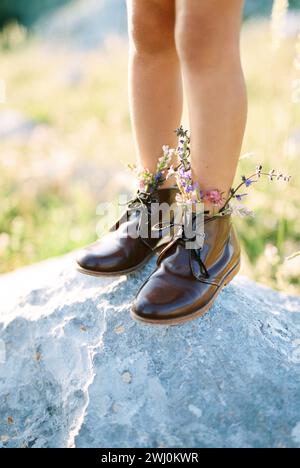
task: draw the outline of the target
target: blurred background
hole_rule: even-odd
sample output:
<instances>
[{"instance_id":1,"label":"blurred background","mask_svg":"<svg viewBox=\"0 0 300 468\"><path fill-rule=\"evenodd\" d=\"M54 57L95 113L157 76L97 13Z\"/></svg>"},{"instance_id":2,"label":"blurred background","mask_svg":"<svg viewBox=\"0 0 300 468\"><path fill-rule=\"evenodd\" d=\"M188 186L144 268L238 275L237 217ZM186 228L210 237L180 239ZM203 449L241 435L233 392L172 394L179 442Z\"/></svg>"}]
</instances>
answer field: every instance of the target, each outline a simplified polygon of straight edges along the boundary
<instances>
[{"instance_id":1,"label":"blurred background","mask_svg":"<svg viewBox=\"0 0 300 468\"><path fill-rule=\"evenodd\" d=\"M96 239L97 203L114 200L120 192L131 193L134 181L120 161L134 161L134 152L127 101L127 48L125 0L1 0L0 5L0 209L0 273L71 251ZM244 274L269 286L291 293L300 294L300 213L299 202L300 136L300 0L291 1L287 20L271 23L272 0L246 0L245 17L242 38L243 59L249 94L249 117L243 153L256 153L240 162L238 177L252 170L257 163L262 163L268 171L273 167L293 176L291 184L264 182L253 189L247 203L255 212L255 218L236 220L243 246Z\"/></svg>"}]
</instances>

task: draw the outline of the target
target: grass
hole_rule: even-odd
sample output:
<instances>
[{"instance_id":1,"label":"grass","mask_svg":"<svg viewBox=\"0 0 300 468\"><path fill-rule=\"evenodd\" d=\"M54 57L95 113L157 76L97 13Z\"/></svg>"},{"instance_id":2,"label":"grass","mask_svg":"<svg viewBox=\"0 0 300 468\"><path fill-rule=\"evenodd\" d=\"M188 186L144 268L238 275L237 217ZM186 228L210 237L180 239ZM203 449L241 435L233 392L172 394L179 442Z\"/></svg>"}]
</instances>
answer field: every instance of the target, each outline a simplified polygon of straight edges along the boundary
<instances>
[{"instance_id":1,"label":"grass","mask_svg":"<svg viewBox=\"0 0 300 468\"><path fill-rule=\"evenodd\" d=\"M83 54L50 50L26 39L14 41L14 48L7 47L7 36L6 46L2 53L2 76L7 85L7 99L1 110L13 109L19 111L35 124L34 131L1 140L0 145L0 272L4 273L18 267L70 251L94 240L97 221L96 207L99 202L114 199L120 191L132 191L132 180L119 161L134 161L134 151L129 120L127 98L126 46L118 41L111 41L106 50ZM242 45L244 66L247 78L249 95L249 117L243 152L256 152L255 156L240 163L238 177L252 170L256 163L261 162L268 169L275 168L291 174L294 178L288 187L284 184L265 182L253 189L248 203L256 212L256 217L236 221L243 246L244 272L252 278L278 289L294 293L300 293L300 257L296 256L290 260L285 259L300 250L300 211L299 206L300 106L293 103L291 97L291 83L298 77L292 61L295 55L295 39L286 39L279 50L274 52L271 47L268 22L261 21L248 24L244 27ZM296 131L298 140L292 137Z\"/></svg>"}]
</instances>

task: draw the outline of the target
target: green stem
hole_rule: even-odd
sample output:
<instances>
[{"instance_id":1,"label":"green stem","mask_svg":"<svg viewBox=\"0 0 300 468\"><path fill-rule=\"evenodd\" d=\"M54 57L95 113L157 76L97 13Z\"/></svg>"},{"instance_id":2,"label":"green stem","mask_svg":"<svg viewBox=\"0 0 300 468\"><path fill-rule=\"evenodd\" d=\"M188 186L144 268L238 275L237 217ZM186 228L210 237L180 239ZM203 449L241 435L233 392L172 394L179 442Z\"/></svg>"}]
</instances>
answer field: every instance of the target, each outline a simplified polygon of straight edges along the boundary
<instances>
[{"instance_id":1,"label":"green stem","mask_svg":"<svg viewBox=\"0 0 300 468\"><path fill-rule=\"evenodd\" d=\"M230 197L228 198L223 207L220 211L221 212L225 211L225 210L230 202L235 196L240 189L245 185L246 185L246 182L242 182L236 189L232 190ZM251 180L255 177L257 177L257 173L254 174L246 178L246 180ZM261 172L260 175L263 176L270 176L268 175L270 174ZM276 177L276 174L274 174L274 177Z\"/></svg>"}]
</instances>

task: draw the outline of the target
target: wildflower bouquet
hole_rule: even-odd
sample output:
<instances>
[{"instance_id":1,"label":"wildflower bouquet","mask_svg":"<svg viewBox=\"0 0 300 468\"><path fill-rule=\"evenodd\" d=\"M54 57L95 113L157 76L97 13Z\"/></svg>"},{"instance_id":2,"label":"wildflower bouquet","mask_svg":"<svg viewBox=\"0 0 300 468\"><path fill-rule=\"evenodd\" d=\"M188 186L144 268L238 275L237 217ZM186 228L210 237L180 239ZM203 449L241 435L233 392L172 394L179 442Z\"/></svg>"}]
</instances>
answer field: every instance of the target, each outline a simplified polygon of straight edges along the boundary
<instances>
[{"instance_id":1,"label":"wildflower bouquet","mask_svg":"<svg viewBox=\"0 0 300 468\"><path fill-rule=\"evenodd\" d=\"M248 177L243 175L241 179L241 183L235 188L231 188L227 199L217 188L207 191L201 190L198 182L194 182L192 176L191 160L190 139L189 133L182 126L176 130L178 141L178 145L176 149L172 149L167 146L163 146L163 156L159 158L156 171L153 175L148 169L139 169L135 166L128 166L134 171L138 178L140 191L150 193L160 188L169 178L174 178L179 190L176 199L178 205L184 208L191 207L198 204L203 203L209 204L212 208L211 216L222 216L231 214L243 217L253 215L253 212L246 207L243 203L249 194L244 192L263 177L267 177L271 181L275 180L280 181L289 182L291 177L284 174L273 169L268 172L264 171L263 166L258 164L254 173ZM172 163L175 159L178 163L176 167Z\"/></svg>"},{"instance_id":2,"label":"wildflower bouquet","mask_svg":"<svg viewBox=\"0 0 300 468\"><path fill-rule=\"evenodd\" d=\"M158 161L155 173L151 173L148 169L141 168L134 165L129 164L128 166L131 171L137 176L138 182L138 189L143 192L152 193L158 189L164 184L167 179L170 172L171 162L174 155L175 151L171 149L167 146L163 146L163 156L160 157Z\"/></svg>"},{"instance_id":3,"label":"wildflower bouquet","mask_svg":"<svg viewBox=\"0 0 300 468\"><path fill-rule=\"evenodd\" d=\"M243 203L248 194L241 191L251 186L259 181L261 177L268 177L269 181L282 180L288 183L291 177L277 172L273 169L268 172L263 171L263 166L259 164L256 168L255 173L247 177L242 175L241 183L235 188L231 188L229 196L225 199L223 194L217 189L206 191L201 190L198 183L193 183L192 177L190 153L190 138L187 131L181 127L176 130L179 139L179 143L176 154L179 160L179 165L175 173L175 176L179 190L177 200L180 205L190 205L207 202L213 207L213 216L223 216L227 214L231 214L241 216L248 216L253 214Z\"/></svg>"}]
</instances>

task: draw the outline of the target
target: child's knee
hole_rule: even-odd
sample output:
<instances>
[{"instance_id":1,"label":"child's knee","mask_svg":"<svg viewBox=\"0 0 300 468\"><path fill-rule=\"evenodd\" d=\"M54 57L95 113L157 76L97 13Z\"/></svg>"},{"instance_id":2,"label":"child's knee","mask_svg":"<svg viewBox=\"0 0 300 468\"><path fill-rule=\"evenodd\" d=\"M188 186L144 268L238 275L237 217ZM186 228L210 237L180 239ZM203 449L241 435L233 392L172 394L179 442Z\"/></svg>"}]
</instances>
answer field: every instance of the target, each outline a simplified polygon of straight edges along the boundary
<instances>
[{"instance_id":1,"label":"child's knee","mask_svg":"<svg viewBox=\"0 0 300 468\"><path fill-rule=\"evenodd\" d=\"M209 7L193 11L184 8L179 12L176 24L176 30L175 34L177 51L182 63L190 67L208 67L221 66L239 57L239 44L240 14L239 10L230 13L222 14L222 11L216 11L216 8Z\"/></svg>"},{"instance_id":2,"label":"child's knee","mask_svg":"<svg viewBox=\"0 0 300 468\"><path fill-rule=\"evenodd\" d=\"M159 3L150 1L137 0L137 5L129 10L129 30L130 42L136 52L146 54L158 54L170 51L176 51L174 34L175 28L175 15L173 10L161 6Z\"/></svg>"}]
</instances>

